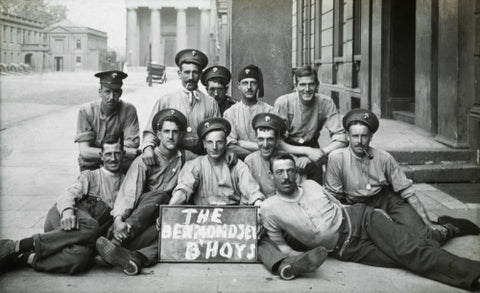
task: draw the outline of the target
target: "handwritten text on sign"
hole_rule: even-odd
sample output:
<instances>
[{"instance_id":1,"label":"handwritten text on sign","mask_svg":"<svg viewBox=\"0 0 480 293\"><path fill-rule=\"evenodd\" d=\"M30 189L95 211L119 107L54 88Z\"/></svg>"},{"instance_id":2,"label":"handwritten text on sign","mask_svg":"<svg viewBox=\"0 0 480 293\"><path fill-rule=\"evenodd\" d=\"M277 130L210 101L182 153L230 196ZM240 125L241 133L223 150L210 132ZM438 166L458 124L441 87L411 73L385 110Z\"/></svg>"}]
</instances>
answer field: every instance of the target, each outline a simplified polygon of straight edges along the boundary
<instances>
[{"instance_id":1,"label":"handwritten text on sign","mask_svg":"<svg viewBox=\"0 0 480 293\"><path fill-rule=\"evenodd\" d=\"M229 206L221 207L199 206L160 206L161 222L160 243L159 247L160 251L159 255L160 261L209 262L256 262L257 255L256 234L256 209L252 207L237 207Z\"/></svg>"}]
</instances>

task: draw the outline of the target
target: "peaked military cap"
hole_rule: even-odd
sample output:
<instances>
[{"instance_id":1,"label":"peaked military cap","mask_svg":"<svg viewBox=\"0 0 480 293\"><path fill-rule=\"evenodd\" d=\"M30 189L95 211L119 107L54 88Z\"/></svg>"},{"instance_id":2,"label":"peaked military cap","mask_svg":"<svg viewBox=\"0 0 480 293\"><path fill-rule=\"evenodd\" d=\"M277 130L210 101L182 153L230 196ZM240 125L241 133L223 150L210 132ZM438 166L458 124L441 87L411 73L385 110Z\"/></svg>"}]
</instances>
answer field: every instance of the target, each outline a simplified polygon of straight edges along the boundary
<instances>
[{"instance_id":1,"label":"peaked military cap","mask_svg":"<svg viewBox=\"0 0 480 293\"><path fill-rule=\"evenodd\" d=\"M197 129L197 133L199 137L203 139L204 136L208 133L215 130L220 130L225 132L227 137L228 136L231 130L231 126L229 122L226 119L218 117L212 117L214 118L209 118L205 120L200 123Z\"/></svg>"},{"instance_id":2,"label":"peaked military cap","mask_svg":"<svg viewBox=\"0 0 480 293\"><path fill-rule=\"evenodd\" d=\"M178 67L179 67L184 63L192 63L197 64L200 68L200 70L202 70L207 66L208 62L208 57L202 52L198 50L194 49L185 49L178 52L175 57L175 62Z\"/></svg>"},{"instance_id":3,"label":"peaked military cap","mask_svg":"<svg viewBox=\"0 0 480 293\"><path fill-rule=\"evenodd\" d=\"M256 66L252 64L250 64L241 70L238 76L238 80L239 82L244 79L247 78L253 78L257 80L258 84L259 93L259 97L263 97L264 96L263 77L262 73L259 67Z\"/></svg>"},{"instance_id":4,"label":"peaked military cap","mask_svg":"<svg viewBox=\"0 0 480 293\"><path fill-rule=\"evenodd\" d=\"M287 128L286 122L279 116L275 114L271 113L260 113L256 115L255 115L253 119L252 120L252 126L256 131L256 129L261 127L270 128L276 131L278 135L282 136L285 132Z\"/></svg>"},{"instance_id":5,"label":"peaked military cap","mask_svg":"<svg viewBox=\"0 0 480 293\"><path fill-rule=\"evenodd\" d=\"M187 119L184 114L177 110L176 109L166 108L156 113L152 120L152 128L154 131L159 130L159 128L163 121L168 118L172 118L178 123L179 129L184 132L187 126Z\"/></svg>"},{"instance_id":6,"label":"peaked military cap","mask_svg":"<svg viewBox=\"0 0 480 293\"><path fill-rule=\"evenodd\" d=\"M216 65L206 69L202 74L201 77L201 81L204 86L207 86L207 82L211 79L215 78L219 78L225 80L225 84L229 83L231 79L231 74L229 70L226 67L218 65Z\"/></svg>"},{"instance_id":7,"label":"peaked military cap","mask_svg":"<svg viewBox=\"0 0 480 293\"><path fill-rule=\"evenodd\" d=\"M100 78L100 84L108 86L109 88L116 89L121 88L122 84L123 86L123 82L122 80L129 76L125 73L121 71L115 70L111 71L98 72L93 76Z\"/></svg>"},{"instance_id":8,"label":"peaked military cap","mask_svg":"<svg viewBox=\"0 0 480 293\"><path fill-rule=\"evenodd\" d=\"M366 109L362 109L358 108L350 111L343 117L343 125L344 129L348 130L349 126L354 122L360 122L365 125L368 126L372 134L376 132L378 130L379 126L379 121L376 115L372 112Z\"/></svg>"}]
</instances>

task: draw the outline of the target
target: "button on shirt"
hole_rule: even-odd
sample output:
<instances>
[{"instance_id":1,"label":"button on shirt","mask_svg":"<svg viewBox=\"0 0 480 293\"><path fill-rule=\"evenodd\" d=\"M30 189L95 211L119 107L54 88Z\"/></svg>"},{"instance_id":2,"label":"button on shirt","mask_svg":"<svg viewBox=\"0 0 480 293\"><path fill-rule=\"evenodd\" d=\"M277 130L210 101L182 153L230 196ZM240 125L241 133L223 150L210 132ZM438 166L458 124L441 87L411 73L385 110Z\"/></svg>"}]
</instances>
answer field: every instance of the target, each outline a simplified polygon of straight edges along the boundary
<instances>
[{"instance_id":1,"label":"button on shirt","mask_svg":"<svg viewBox=\"0 0 480 293\"><path fill-rule=\"evenodd\" d=\"M272 112L273 108L272 106L259 100L256 104L252 105L247 105L242 102L237 103L225 111L224 118L230 122L232 129L227 139L227 144L236 144L238 140L242 140L254 142L256 138L255 132L251 124L252 120L254 116L260 113Z\"/></svg>"},{"instance_id":2,"label":"button on shirt","mask_svg":"<svg viewBox=\"0 0 480 293\"><path fill-rule=\"evenodd\" d=\"M113 173L107 170L102 167L93 171L89 170L83 171L79 176L76 182L71 186L62 194L57 198L57 208L60 215L67 208L72 208L76 206L76 202L88 196L96 197L104 201L109 207L113 207L113 205L124 177L123 173Z\"/></svg>"},{"instance_id":3,"label":"button on shirt","mask_svg":"<svg viewBox=\"0 0 480 293\"><path fill-rule=\"evenodd\" d=\"M154 147L159 144L158 138L157 137L152 129L151 123L155 114L162 109L171 108L178 110L186 116L188 123L188 127L181 144L188 149L194 148L197 144L199 139L197 135L197 127L202 121L208 118L217 117L221 116L217 103L214 98L211 97L198 90L193 91L193 96L182 87L174 92L164 95L158 99L153 108L152 113L149 118L143 134L143 144L142 149L148 146Z\"/></svg>"},{"instance_id":4,"label":"button on shirt","mask_svg":"<svg viewBox=\"0 0 480 293\"><path fill-rule=\"evenodd\" d=\"M294 92L289 94L281 96L274 102L274 112L279 114L282 118L286 119L288 127L288 138L300 144L313 140L317 141L320 135L320 132L324 126L328 130L332 141L338 141L347 143L347 138L346 133L342 125L338 111L332 99L325 95L315 94L314 100L312 104L307 106L302 104L297 92Z\"/></svg>"},{"instance_id":5,"label":"button on shirt","mask_svg":"<svg viewBox=\"0 0 480 293\"><path fill-rule=\"evenodd\" d=\"M354 154L350 147L339 149L330 153L325 176L325 188L339 199L345 196L348 202L354 203L377 194L386 186L391 186L394 192L399 193L401 197L405 199L413 195L414 191L412 185L412 181L407 178L393 157L387 152L370 147L368 152L374 157L370 160L367 156L359 157Z\"/></svg>"},{"instance_id":6,"label":"button on shirt","mask_svg":"<svg viewBox=\"0 0 480 293\"><path fill-rule=\"evenodd\" d=\"M123 132L124 138L124 147L138 148L140 140L139 135L139 129L137 113L135 108L132 104L121 101L116 112L108 116L102 113L101 108L101 101L96 101L82 106L79 110L77 128L77 134L75 137L75 142L90 142L93 147L101 147L102 141L105 137L113 135L118 135Z\"/></svg>"},{"instance_id":7,"label":"button on shirt","mask_svg":"<svg viewBox=\"0 0 480 293\"><path fill-rule=\"evenodd\" d=\"M128 209L133 208L135 201L145 192L156 190L162 191L170 193L177 184L178 175L182 167L182 152L178 150L176 155L170 158L163 154L157 146L154 150L154 155L158 163L157 165L149 166L144 163L141 157L136 158L130 167L120 188L112 213L113 216L122 215ZM185 151L185 161L192 159L195 155L189 151Z\"/></svg>"},{"instance_id":8,"label":"button on shirt","mask_svg":"<svg viewBox=\"0 0 480 293\"><path fill-rule=\"evenodd\" d=\"M195 205L239 205L237 204L251 205L258 199L264 200L265 196L260 192L260 188L258 184L252 176L247 165L239 160L236 165L230 169L224 161L220 169L216 168L214 169L209 157L205 155L187 162L180 172L177 186L172 193L181 190L186 193L188 200L192 197Z\"/></svg>"},{"instance_id":9,"label":"button on shirt","mask_svg":"<svg viewBox=\"0 0 480 293\"><path fill-rule=\"evenodd\" d=\"M323 188L317 183L311 180L307 180L299 186L300 195L296 198L291 199L283 197L278 194L267 199L261 204L261 214L262 222L267 231L268 235L273 242L278 245L288 245L282 235L284 231L305 245L311 248L322 246L330 250L335 248L338 241L338 232L342 222L343 217L340 203L334 198L326 193Z\"/></svg>"}]
</instances>

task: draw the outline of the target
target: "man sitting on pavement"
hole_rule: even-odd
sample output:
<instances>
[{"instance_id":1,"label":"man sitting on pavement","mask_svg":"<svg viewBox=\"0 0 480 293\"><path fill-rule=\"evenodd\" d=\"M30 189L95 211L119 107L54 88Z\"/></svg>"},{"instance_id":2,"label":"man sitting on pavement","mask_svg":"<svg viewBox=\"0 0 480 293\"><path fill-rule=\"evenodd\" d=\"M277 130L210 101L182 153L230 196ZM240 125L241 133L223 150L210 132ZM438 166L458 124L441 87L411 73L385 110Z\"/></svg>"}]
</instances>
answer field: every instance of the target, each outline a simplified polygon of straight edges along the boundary
<instances>
[{"instance_id":1,"label":"man sitting on pavement","mask_svg":"<svg viewBox=\"0 0 480 293\"><path fill-rule=\"evenodd\" d=\"M227 139L228 148L236 154L239 158L243 159L252 152L258 149L257 143L255 141L255 133L251 126L251 122L254 116L259 113L271 112L274 107L257 99L264 96L263 77L261 69L254 65L248 65L239 72L238 79L238 88L242 96L241 101L237 103L224 112L224 118L228 120L232 126L232 130Z\"/></svg>"},{"instance_id":2,"label":"man sitting on pavement","mask_svg":"<svg viewBox=\"0 0 480 293\"><path fill-rule=\"evenodd\" d=\"M101 144L104 138L108 136L123 134L124 139L125 155L122 165L122 172L126 172L131 163L140 152L138 148L140 140L139 137L139 129L137 113L135 108L132 104L121 101L123 80L128 75L121 71L110 71L100 72L94 75L100 79L100 86L99 93L101 100L92 102L84 105L79 110L77 126L77 134L74 141L79 144L79 163L80 171L87 170L94 170L100 167L102 163L100 152Z\"/></svg>"},{"instance_id":3,"label":"man sitting on pavement","mask_svg":"<svg viewBox=\"0 0 480 293\"><path fill-rule=\"evenodd\" d=\"M288 135L284 142L281 142L280 150L296 155L310 160L306 167L307 178L314 180L322 185L323 179L322 164L326 162L329 153L336 149L345 147L347 143L346 133L341 123L339 114L336 106L332 99L325 95L316 93L319 84L316 71L309 66L305 66L295 70L295 92L281 96L274 102L274 112L278 114L287 121L287 129ZM329 132L331 141L328 145L320 147L318 141L321 130L325 127Z\"/></svg>"},{"instance_id":4,"label":"man sitting on pavement","mask_svg":"<svg viewBox=\"0 0 480 293\"><path fill-rule=\"evenodd\" d=\"M285 255L299 254L285 240L283 234L287 233L310 248L323 247L339 260L356 262L373 266L405 268L424 277L464 289L475 290L480 288L480 262L456 256L440 248L439 243L451 237L474 233L478 226L467 220L457 221L456 226L449 223L444 226L449 231L446 235L437 230L433 232L439 236L431 238L446 238L438 242L418 236L411 228L392 221L383 211L359 204L343 207L337 199L328 193L316 182L308 180L297 186L295 182L297 174L293 157L287 153L272 157L272 171L278 194L265 200L261 206L261 217L268 236Z\"/></svg>"},{"instance_id":5,"label":"man sitting on pavement","mask_svg":"<svg viewBox=\"0 0 480 293\"><path fill-rule=\"evenodd\" d=\"M207 154L187 162L180 172L178 179L178 183L173 192L170 204L175 204L192 203L196 205L227 205L242 204L247 205L260 204L265 197L260 191L260 187L251 174L246 164L239 160L236 165L230 168L227 165L225 156L226 150L226 139L231 129L230 123L226 119L220 118L210 118L199 124L198 131L198 135L203 141Z\"/></svg>"},{"instance_id":6,"label":"man sitting on pavement","mask_svg":"<svg viewBox=\"0 0 480 293\"><path fill-rule=\"evenodd\" d=\"M142 147L143 153L142 157L147 165L152 165L156 164L153 150L159 143L157 138L151 126L151 122L155 114L161 110L167 108L172 108L177 110L186 116L188 123L185 134L182 139L180 145L183 149L187 149L199 155L204 154L204 150L200 140L197 135L197 130L199 123L208 118L221 116L218 104L215 99L204 93L198 90L198 84L202 71L208 65L208 59L206 55L199 50L191 49L186 49L176 53L175 62L179 68L178 75L182 84L181 88L169 93L163 95L158 99L153 108L152 113L144 130L143 135L143 143Z\"/></svg>"},{"instance_id":7,"label":"man sitting on pavement","mask_svg":"<svg viewBox=\"0 0 480 293\"><path fill-rule=\"evenodd\" d=\"M97 250L105 262L118 266L128 275L134 275L140 272L142 267L156 264L158 257L158 251L157 244L158 234L155 228L155 223L158 216L158 206L169 202L172 190L176 185L179 172L186 161L196 157L193 153L177 148L187 126L187 119L182 113L174 109L163 109L155 115L152 121L152 128L159 140L159 144L154 150L154 154L157 164L149 166L139 157L133 162L125 177L117 196L112 213L114 219L112 240L102 237L97 240Z\"/></svg>"},{"instance_id":8,"label":"man sitting on pavement","mask_svg":"<svg viewBox=\"0 0 480 293\"><path fill-rule=\"evenodd\" d=\"M74 274L87 270L91 261L93 247L98 236L106 233L113 220L110 213L124 176L120 171L121 163L124 155L123 142L122 138L109 136L105 138L101 145L100 157L104 163L102 167L93 171L87 170L82 172L75 183L70 187L58 198L57 202L48 212L44 226L44 233L37 234L17 241L7 240L0 240L0 271L4 271L16 265L22 265L31 267L37 271Z\"/></svg>"},{"instance_id":9,"label":"man sitting on pavement","mask_svg":"<svg viewBox=\"0 0 480 293\"><path fill-rule=\"evenodd\" d=\"M221 115L229 108L236 103L227 93L231 77L230 71L225 67L219 65L215 65L206 69L201 76L201 82L205 87L209 95L217 101L219 108Z\"/></svg>"},{"instance_id":10,"label":"man sitting on pavement","mask_svg":"<svg viewBox=\"0 0 480 293\"><path fill-rule=\"evenodd\" d=\"M368 206L384 210L396 223L407 226L411 231L417 232L419 236L427 238L437 237L436 241L446 238L438 233L448 234L445 224L450 223L454 225L459 220L446 216L438 218L440 225L431 221L422 203L416 195L412 185L412 181L407 178L394 158L386 152L369 146L371 140L379 125L379 120L373 112L363 109L354 109L346 114L343 119L344 128L348 130L349 147L337 150L330 154L325 179L325 189L342 202L347 204L362 203Z\"/></svg>"}]
</instances>

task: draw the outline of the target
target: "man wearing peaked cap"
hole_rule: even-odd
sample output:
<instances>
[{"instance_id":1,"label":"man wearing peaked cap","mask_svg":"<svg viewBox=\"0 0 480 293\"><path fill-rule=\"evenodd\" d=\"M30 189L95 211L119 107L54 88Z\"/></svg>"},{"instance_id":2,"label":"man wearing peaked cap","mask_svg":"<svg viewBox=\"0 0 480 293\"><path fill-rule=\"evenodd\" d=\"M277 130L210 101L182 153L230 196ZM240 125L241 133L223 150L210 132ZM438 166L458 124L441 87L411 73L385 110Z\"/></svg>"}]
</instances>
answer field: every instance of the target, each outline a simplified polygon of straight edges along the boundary
<instances>
[{"instance_id":1,"label":"man wearing peaked cap","mask_svg":"<svg viewBox=\"0 0 480 293\"><path fill-rule=\"evenodd\" d=\"M179 68L178 75L181 82L181 87L163 95L156 101L149 119L143 133L143 144L142 148L143 152L142 158L146 164L151 165L155 164L155 162L153 150L159 143L151 124L154 115L161 110L167 108L175 109L179 111L187 117L187 125L185 133L180 143L181 147L191 151L197 154L204 154L204 150L201 141L197 135L197 129L200 122L207 118L221 116L218 104L212 97L198 90L198 84L202 71L208 65L208 59L206 55L200 51L195 49L185 49L176 54L175 61Z\"/></svg>"},{"instance_id":2,"label":"man wearing peaked cap","mask_svg":"<svg viewBox=\"0 0 480 293\"><path fill-rule=\"evenodd\" d=\"M261 192L258 184L252 176L247 165L243 161L238 161L235 166L229 167L227 164L225 155L226 151L226 139L231 129L230 123L226 119L220 118L209 118L200 123L198 130L198 136L202 138L203 144L206 150L207 154L196 158L187 162L179 174L178 183L173 192L170 204L182 204L188 202L198 205L258 205L265 197Z\"/></svg>"},{"instance_id":3,"label":"man wearing peaked cap","mask_svg":"<svg viewBox=\"0 0 480 293\"><path fill-rule=\"evenodd\" d=\"M82 105L79 111L77 123L77 133L74 141L79 143L79 149L80 155L78 159L80 170L93 170L100 167L102 163L100 158L101 142L105 137L115 135L124 138L124 146L126 152L121 171L126 172L131 163L140 152L138 149L140 139L137 113L135 108L132 104L121 101L123 80L128 75L121 71L115 70L96 73L94 76L100 78L100 87L98 91L101 100Z\"/></svg>"},{"instance_id":4,"label":"man wearing peaked cap","mask_svg":"<svg viewBox=\"0 0 480 293\"><path fill-rule=\"evenodd\" d=\"M242 96L241 102L237 103L225 111L224 116L232 125L232 130L227 140L228 146L231 151L237 154L240 158L244 158L249 154L258 149L257 143L255 141L255 132L251 127L251 123L254 116L260 113L267 113L273 110L272 106L262 101L258 101L258 97L263 97L263 79L261 69L254 65L248 65L239 72L238 79L238 88Z\"/></svg>"},{"instance_id":5,"label":"man wearing peaked cap","mask_svg":"<svg viewBox=\"0 0 480 293\"><path fill-rule=\"evenodd\" d=\"M322 184L323 180L322 166L326 161L329 153L335 149L345 147L347 143L346 133L342 126L338 110L331 98L325 95L317 93L318 81L317 74L315 70L309 66L305 66L295 70L295 79L296 91L279 97L274 104L274 111L287 121L288 135L280 147L284 151L298 156L297 164L299 161L305 165L308 178ZM330 144L319 146L319 140L320 134L323 127L328 130L330 138Z\"/></svg>"},{"instance_id":6,"label":"man wearing peaked cap","mask_svg":"<svg viewBox=\"0 0 480 293\"><path fill-rule=\"evenodd\" d=\"M480 230L474 223L464 219L456 219L448 217L438 217L438 223L433 222L429 217L423 205L417 196L410 180L406 176L395 159L387 152L370 146L371 139L379 126L378 117L372 112L365 109L354 109L347 113L342 121L348 133L349 147L333 151L329 157L325 179L325 189L345 204L363 203L374 208L382 209L396 222L408 227L417 233L418 237L432 239L441 244L452 237L468 234L478 234Z\"/></svg>"},{"instance_id":7,"label":"man wearing peaked cap","mask_svg":"<svg viewBox=\"0 0 480 293\"><path fill-rule=\"evenodd\" d=\"M225 67L219 65L215 65L206 69L202 74L201 79L202 84L206 87L208 94L216 100L219 106L220 111L222 116L226 109L230 108L235 102L231 97L226 94L228 90L231 77L230 71Z\"/></svg>"},{"instance_id":8,"label":"man wearing peaked cap","mask_svg":"<svg viewBox=\"0 0 480 293\"><path fill-rule=\"evenodd\" d=\"M178 174L186 161L195 158L194 154L178 147L181 137L186 130L187 119L180 111L170 108L162 110L155 114L152 120L152 127L159 141L159 145L154 148L154 157L157 164L151 165L145 164L141 157L136 158L129 169L120 188L111 213L114 217L113 232L114 239L103 238L97 242L97 250L102 258L108 263L121 267L131 259L140 259L143 261L136 263L138 274L143 266L154 265L158 259L157 234L154 228L155 222L158 215L158 204L167 204L170 199L172 191L177 184ZM152 245L136 245L141 243L145 244L152 243Z\"/></svg>"}]
</instances>

